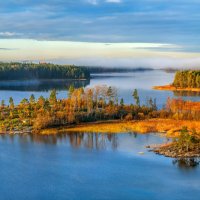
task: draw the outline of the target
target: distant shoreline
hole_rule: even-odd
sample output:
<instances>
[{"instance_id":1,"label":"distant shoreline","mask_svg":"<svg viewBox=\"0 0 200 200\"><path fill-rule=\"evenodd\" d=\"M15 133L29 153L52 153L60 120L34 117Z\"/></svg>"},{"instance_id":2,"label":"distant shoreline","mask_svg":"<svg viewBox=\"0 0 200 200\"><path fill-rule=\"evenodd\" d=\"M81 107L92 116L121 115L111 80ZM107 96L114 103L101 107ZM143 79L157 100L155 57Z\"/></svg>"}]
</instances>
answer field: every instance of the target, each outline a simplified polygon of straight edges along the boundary
<instances>
[{"instance_id":1,"label":"distant shoreline","mask_svg":"<svg viewBox=\"0 0 200 200\"><path fill-rule=\"evenodd\" d=\"M58 79L54 78L50 79L51 78L45 78L47 79L41 78L36 78L30 79L26 78L28 79L14 79L0 80L0 83L9 82L13 82L17 81L22 82L27 82L25 81L29 82L42 81L43 81L59 82L60 81L85 81L89 79L86 78L78 78L80 79L76 78L78 79L72 78L56 78Z\"/></svg>"},{"instance_id":2,"label":"distant shoreline","mask_svg":"<svg viewBox=\"0 0 200 200\"><path fill-rule=\"evenodd\" d=\"M154 86L153 89L157 90L161 90L176 91L189 91L196 92L200 92L200 88L178 88L171 85L166 85L162 86Z\"/></svg>"}]
</instances>

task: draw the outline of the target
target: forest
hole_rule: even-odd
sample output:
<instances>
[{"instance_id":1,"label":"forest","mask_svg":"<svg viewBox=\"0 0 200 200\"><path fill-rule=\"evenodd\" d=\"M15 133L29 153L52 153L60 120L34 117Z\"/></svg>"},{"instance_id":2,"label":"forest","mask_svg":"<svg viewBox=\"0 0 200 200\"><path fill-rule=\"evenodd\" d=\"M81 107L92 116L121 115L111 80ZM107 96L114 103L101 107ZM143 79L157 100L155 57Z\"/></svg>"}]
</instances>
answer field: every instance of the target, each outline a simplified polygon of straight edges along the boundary
<instances>
[{"instance_id":1,"label":"forest","mask_svg":"<svg viewBox=\"0 0 200 200\"><path fill-rule=\"evenodd\" d=\"M12 97L10 96L9 105L5 105L4 101L1 102L0 109L0 128L1 132L25 130L27 128L39 133L43 129L61 126L106 120L115 120L130 121L135 120L156 119L160 118L164 119L187 120L200 120L200 102L195 102L185 101L181 99L172 99L168 98L165 108L158 110L156 104L156 99L149 98L144 106L140 104L140 98L137 90L135 89L132 94L133 100L133 104L125 104L123 98L119 99L116 87L110 87L103 85L92 88L81 88L75 89L72 85L69 89L68 94L68 98L64 99L57 99L56 90L52 90L50 96L46 99L42 96L37 99L32 94L29 99L23 99L19 105L15 105Z\"/></svg>"},{"instance_id":2,"label":"forest","mask_svg":"<svg viewBox=\"0 0 200 200\"><path fill-rule=\"evenodd\" d=\"M174 81L173 81L172 85L177 88L200 88L200 70L184 70L182 71L177 71L175 75Z\"/></svg>"},{"instance_id":3,"label":"forest","mask_svg":"<svg viewBox=\"0 0 200 200\"><path fill-rule=\"evenodd\" d=\"M81 67L77 67L73 65L60 65L48 63L41 63L37 64L33 63L24 63L13 62L9 63L0 63L0 80L21 80L42 79L73 79L77 80L88 79L90 78L90 72L85 68Z\"/></svg>"}]
</instances>

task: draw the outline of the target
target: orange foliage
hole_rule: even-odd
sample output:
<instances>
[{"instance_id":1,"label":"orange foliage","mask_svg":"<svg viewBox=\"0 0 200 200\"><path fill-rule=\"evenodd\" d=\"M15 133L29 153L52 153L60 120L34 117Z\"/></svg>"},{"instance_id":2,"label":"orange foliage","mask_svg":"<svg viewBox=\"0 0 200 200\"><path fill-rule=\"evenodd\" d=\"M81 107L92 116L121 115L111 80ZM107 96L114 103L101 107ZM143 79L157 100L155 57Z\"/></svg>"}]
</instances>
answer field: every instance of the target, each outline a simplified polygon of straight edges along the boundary
<instances>
[{"instance_id":1,"label":"orange foliage","mask_svg":"<svg viewBox=\"0 0 200 200\"><path fill-rule=\"evenodd\" d=\"M175 87L172 85L166 85L162 86L155 86L152 88L158 90L162 90L177 91L189 91L200 92L200 88L181 88Z\"/></svg>"},{"instance_id":2,"label":"orange foliage","mask_svg":"<svg viewBox=\"0 0 200 200\"><path fill-rule=\"evenodd\" d=\"M177 120L169 119L149 119L151 120L135 121L126 122L120 121L115 121L99 123L87 124L83 125L79 125L75 127L66 128L65 131L70 132L74 131L87 132L92 132L111 133L134 132L144 133L157 132L165 132L170 136L176 135L182 128L183 127L187 127L189 131L196 130L196 132L200 134L200 121Z\"/></svg>"}]
</instances>

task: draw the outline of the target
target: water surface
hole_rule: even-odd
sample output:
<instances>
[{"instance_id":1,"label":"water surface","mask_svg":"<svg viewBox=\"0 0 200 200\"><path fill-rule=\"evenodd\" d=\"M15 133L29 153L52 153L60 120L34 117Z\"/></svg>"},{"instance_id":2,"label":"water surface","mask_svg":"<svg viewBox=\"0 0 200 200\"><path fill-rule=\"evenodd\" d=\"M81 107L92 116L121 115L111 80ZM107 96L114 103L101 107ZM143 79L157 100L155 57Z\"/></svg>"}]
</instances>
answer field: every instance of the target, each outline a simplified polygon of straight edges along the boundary
<instances>
[{"instance_id":1,"label":"water surface","mask_svg":"<svg viewBox=\"0 0 200 200\"><path fill-rule=\"evenodd\" d=\"M132 95L134 89L138 89L139 94L141 102L141 104L145 104L148 98L152 97L157 99L157 104L159 108L162 108L165 103L166 103L167 97L181 97L185 99L196 101L200 101L199 93L178 92L166 91L153 90L152 87L158 85L164 85L168 84L172 82L174 77L174 73L167 73L163 71L159 70L153 70L153 71L117 73L92 74L92 79L89 81L57 81L53 80L41 81L37 80L31 81L18 81L0 82L0 100L4 99L8 104L9 97L12 96L17 105L23 98L28 98L32 93L37 98L42 95L45 97L48 97L51 89L56 89L58 93L58 98L66 98L68 89L71 84L77 87L93 87L97 85L105 85L117 87L118 91L119 99L123 98L125 103L134 103Z\"/></svg>"},{"instance_id":2,"label":"water surface","mask_svg":"<svg viewBox=\"0 0 200 200\"><path fill-rule=\"evenodd\" d=\"M18 199L23 200L41 199L45 200L64 199L116 199L159 200L192 199L196 200L200 198L200 167L190 168L180 167L172 163L172 159L156 155L144 148L146 145L165 142L165 139L154 134L148 134L146 135L129 133L123 134L98 134L76 133L53 136L25 135L13 135L15 136L4 135L0 136L0 157L1 165L0 176L1 184L0 191L2 199ZM139 152L145 152L141 155Z\"/></svg>"},{"instance_id":3,"label":"water surface","mask_svg":"<svg viewBox=\"0 0 200 200\"><path fill-rule=\"evenodd\" d=\"M191 199L195 200L200 199L200 167L190 168L186 167L182 162L175 163L173 159L163 157L147 151L145 146L151 144L157 144L167 141L164 137L153 134L144 135L135 133L113 134L67 133L53 136L27 135L0 135L0 176L1 184L0 189L1 199L10 200L30 200L41 199L45 200L64 199L109 199L164 200L187 200ZM151 86L160 85L164 85L172 82L175 74L157 70L155 71L135 72L129 73L95 74L89 82L49 81L20 81L0 82L0 100L4 99L7 103L11 95L17 105L23 98L27 98L33 93L37 99L40 95L48 97L51 90L55 88L58 93L58 98L66 98L68 86L72 84L76 87L91 87L104 84L117 87L119 92L119 99L123 97L126 103L133 103L132 91L137 88L143 105L148 97L156 98L159 109L165 104L167 97L181 97L199 102L200 99L197 93L174 93L170 91L161 91L153 90Z\"/></svg>"}]
</instances>

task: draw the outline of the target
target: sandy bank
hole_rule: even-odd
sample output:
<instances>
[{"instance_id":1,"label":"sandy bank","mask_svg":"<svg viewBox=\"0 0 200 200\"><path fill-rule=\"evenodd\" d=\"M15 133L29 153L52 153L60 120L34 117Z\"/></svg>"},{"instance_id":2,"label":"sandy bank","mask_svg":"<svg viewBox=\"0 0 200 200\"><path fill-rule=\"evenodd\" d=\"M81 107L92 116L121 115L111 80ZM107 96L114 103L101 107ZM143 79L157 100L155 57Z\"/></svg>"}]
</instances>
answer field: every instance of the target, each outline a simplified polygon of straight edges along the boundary
<instances>
[{"instance_id":1,"label":"sandy bank","mask_svg":"<svg viewBox=\"0 0 200 200\"><path fill-rule=\"evenodd\" d=\"M162 86L154 86L153 89L158 90L162 90L177 91L189 91L196 92L200 92L200 88L177 88L171 85L166 85Z\"/></svg>"}]
</instances>

